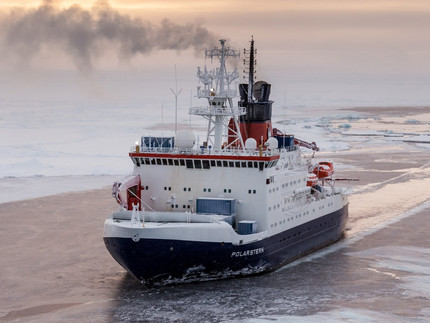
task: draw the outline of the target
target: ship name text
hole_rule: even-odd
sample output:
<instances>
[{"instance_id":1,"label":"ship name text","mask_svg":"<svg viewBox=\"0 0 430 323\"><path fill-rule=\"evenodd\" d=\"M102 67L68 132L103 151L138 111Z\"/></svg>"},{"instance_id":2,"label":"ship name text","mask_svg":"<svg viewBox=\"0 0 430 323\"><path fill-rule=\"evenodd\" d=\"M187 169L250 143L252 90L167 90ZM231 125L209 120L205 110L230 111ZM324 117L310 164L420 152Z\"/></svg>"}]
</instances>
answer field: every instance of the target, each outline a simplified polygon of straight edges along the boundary
<instances>
[{"instance_id":1,"label":"ship name text","mask_svg":"<svg viewBox=\"0 0 430 323\"><path fill-rule=\"evenodd\" d=\"M238 257L251 256L260 254L264 252L264 248L262 247L260 248L252 249L243 251L233 252L232 251L231 257Z\"/></svg>"}]
</instances>

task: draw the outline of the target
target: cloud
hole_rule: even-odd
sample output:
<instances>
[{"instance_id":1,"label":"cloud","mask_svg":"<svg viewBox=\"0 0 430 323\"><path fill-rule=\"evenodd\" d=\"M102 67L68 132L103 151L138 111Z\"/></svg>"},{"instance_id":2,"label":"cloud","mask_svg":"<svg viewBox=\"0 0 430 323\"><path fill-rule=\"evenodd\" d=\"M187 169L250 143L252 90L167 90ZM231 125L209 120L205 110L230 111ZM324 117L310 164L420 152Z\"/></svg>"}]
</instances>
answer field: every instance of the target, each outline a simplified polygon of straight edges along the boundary
<instances>
[{"instance_id":1,"label":"cloud","mask_svg":"<svg viewBox=\"0 0 430 323\"><path fill-rule=\"evenodd\" d=\"M198 52L205 48L213 46L218 38L206 28L199 24L190 23L184 24L177 24L167 19L162 20L159 25L120 13L109 5L107 1L97 1L89 11L76 4L61 10L54 0L45 0L42 5L34 9L16 9L7 14L0 23L0 49L4 54L24 62L30 61L47 49L58 50L63 54L72 58L77 68L82 71L87 71L93 69L93 63L107 52L113 50L119 59L129 59L137 55L146 55L158 50L184 50L192 47Z\"/></svg>"}]
</instances>

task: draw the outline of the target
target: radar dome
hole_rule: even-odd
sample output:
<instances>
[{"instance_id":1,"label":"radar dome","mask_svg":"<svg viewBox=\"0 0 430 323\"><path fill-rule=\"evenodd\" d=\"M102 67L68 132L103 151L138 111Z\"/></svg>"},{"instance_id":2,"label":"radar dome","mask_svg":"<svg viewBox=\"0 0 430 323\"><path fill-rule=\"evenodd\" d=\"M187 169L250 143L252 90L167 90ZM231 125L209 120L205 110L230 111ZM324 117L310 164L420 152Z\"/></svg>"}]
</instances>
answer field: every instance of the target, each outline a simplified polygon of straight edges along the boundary
<instances>
[{"instance_id":1,"label":"radar dome","mask_svg":"<svg viewBox=\"0 0 430 323\"><path fill-rule=\"evenodd\" d=\"M191 149L194 147L195 141L195 137L191 130L181 130L180 132L179 130L175 137L175 146L181 150Z\"/></svg>"},{"instance_id":2,"label":"radar dome","mask_svg":"<svg viewBox=\"0 0 430 323\"><path fill-rule=\"evenodd\" d=\"M276 138L272 137L271 137L266 141L265 146L270 149L274 149L278 148L278 140Z\"/></svg>"},{"instance_id":3,"label":"radar dome","mask_svg":"<svg viewBox=\"0 0 430 323\"><path fill-rule=\"evenodd\" d=\"M257 146L257 143L255 139L253 138L248 138L245 142L245 148L248 150L255 150Z\"/></svg>"}]
</instances>

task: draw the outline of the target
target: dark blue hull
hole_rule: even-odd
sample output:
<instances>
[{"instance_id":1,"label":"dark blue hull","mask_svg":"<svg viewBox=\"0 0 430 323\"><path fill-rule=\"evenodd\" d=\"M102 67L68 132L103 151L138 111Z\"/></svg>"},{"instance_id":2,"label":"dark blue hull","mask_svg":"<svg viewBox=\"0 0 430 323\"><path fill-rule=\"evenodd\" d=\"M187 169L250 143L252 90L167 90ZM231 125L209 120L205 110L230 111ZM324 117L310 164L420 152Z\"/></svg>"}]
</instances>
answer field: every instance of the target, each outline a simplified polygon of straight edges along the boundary
<instances>
[{"instance_id":1,"label":"dark blue hull","mask_svg":"<svg viewBox=\"0 0 430 323\"><path fill-rule=\"evenodd\" d=\"M235 245L228 243L222 243L187 241L154 239L140 239L137 243L129 238L120 238L104 237L105 245L115 260L135 277L144 283L148 284L160 281L169 282L181 281L187 279L224 278L234 276L260 273L276 269L296 259L333 243L340 239L345 228L348 216L348 208L346 204L342 209L320 218L262 240L242 245Z\"/></svg>"}]
</instances>

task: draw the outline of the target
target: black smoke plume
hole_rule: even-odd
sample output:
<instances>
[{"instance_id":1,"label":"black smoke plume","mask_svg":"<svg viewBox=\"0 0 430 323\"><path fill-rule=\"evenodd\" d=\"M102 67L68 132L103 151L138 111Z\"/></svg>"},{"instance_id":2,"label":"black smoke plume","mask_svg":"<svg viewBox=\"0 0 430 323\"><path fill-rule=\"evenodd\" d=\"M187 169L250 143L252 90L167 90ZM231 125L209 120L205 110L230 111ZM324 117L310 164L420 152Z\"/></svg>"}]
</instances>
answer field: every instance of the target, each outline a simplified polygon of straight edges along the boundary
<instances>
[{"instance_id":1,"label":"black smoke plume","mask_svg":"<svg viewBox=\"0 0 430 323\"><path fill-rule=\"evenodd\" d=\"M174 50L181 50L193 48L198 52L215 44L217 37L201 25L192 23L181 25L165 19L158 25L120 13L103 0L97 1L89 11L77 5L64 9L58 8L55 1L45 0L42 5L37 8L28 10L22 9L16 9L4 16L0 23L0 45L2 50L16 58L26 61L30 60L45 48L59 50L72 58L77 67L81 70L91 70L94 61L108 51L114 50L119 59L128 59L136 55L145 55L157 50L169 49Z\"/></svg>"}]
</instances>

